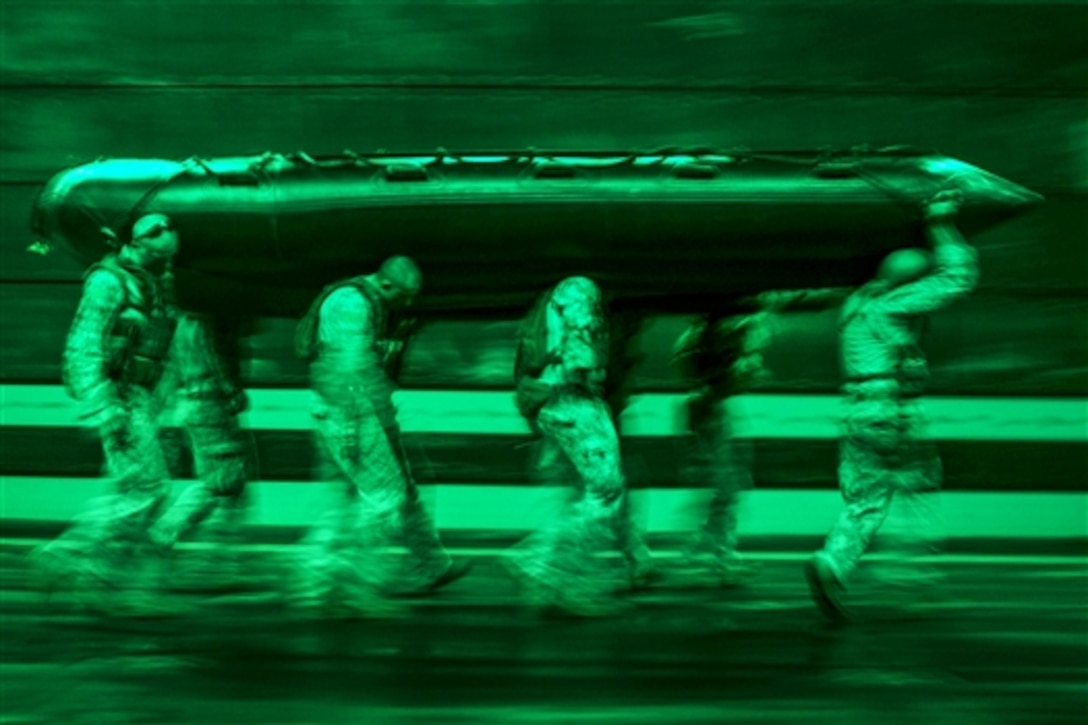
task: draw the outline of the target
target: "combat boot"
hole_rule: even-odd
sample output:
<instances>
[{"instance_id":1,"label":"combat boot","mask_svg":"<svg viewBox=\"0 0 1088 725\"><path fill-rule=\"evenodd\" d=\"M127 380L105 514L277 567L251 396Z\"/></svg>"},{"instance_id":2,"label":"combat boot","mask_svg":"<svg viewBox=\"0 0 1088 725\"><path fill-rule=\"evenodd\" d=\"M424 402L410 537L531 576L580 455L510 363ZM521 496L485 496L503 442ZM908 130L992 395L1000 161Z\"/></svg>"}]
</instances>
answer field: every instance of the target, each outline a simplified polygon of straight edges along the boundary
<instances>
[{"instance_id":1,"label":"combat boot","mask_svg":"<svg viewBox=\"0 0 1088 725\"><path fill-rule=\"evenodd\" d=\"M470 560L451 560L445 570L438 574L424 579L424 581L396 587L389 593L394 596L424 596L433 594L466 576L471 571L473 564Z\"/></svg>"},{"instance_id":2,"label":"combat boot","mask_svg":"<svg viewBox=\"0 0 1088 725\"><path fill-rule=\"evenodd\" d=\"M575 591L545 580L530 573L517 561L507 557L502 562L518 583L521 597L529 611L541 617L551 619L565 619L569 618L586 619L606 618L623 614L631 610L632 606L615 598Z\"/></svg>"},{"instance_id":3,"label":"combat boot","mask_svg":"<svg viewBox=\"0 0 1088 725\"><path fill-rule=\"evenodd\" d=\"M59 554L47 545L42 545L32 550L28 555L27 560L28 582L30 587L41 594L47 605L51 603L54 595L60 590L72 587L75 575L72 557Z\"/></svg>"},{"instance_id":4,"label":"combat boot","mask_svg":"<svg viewBox=\"0 0 1088 725\"><path fill-rule=\"evenodd\" d=\"M835 574L830 565L820 554L816 554L805 564L805 575L812 597L821 611L826 617L834 622L842 622L848 619L848 613L843 603L844 587Z\"/></svg>"}]
</instances>

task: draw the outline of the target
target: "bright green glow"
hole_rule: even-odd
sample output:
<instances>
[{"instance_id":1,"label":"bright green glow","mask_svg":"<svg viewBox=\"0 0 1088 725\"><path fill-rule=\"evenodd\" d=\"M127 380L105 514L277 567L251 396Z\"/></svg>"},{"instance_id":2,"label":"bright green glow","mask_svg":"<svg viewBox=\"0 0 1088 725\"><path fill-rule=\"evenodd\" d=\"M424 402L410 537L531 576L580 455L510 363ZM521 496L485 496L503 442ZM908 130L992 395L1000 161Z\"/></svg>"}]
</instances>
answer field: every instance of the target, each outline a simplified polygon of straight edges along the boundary
<instances>
[{"instance_id":1,"label":"bright green glow","mask_svg":"<svg viewBox=\"0 0 1088 725\"><path fill-rule=\"evenodd\" d=\"M138 178L161 175L165 176L179 171L181 164L175 161L156 159L109 159L102 162L110 164L111 170L116 170L117 175L121 177L128 176ZM94 173L93 164L82 167L81 171L90 174Z\"/></svg>"},{"instance_id":2,"label":"bright green glow","mask_svg":"<svg viewBox=\"0 0 1088 725\"><path fill-rule=\"evenodd\" d=\"M921 162L924 170L931 173L941 175L949 175L959 173L982 173L981 169L972 165L956 159L943 157L925 159Z\"/></svg>"},{"instance_id":3,"label":"bright green glow","mask_svg":"<svg viewBox=\"0 0 1088 725\"><path fill-rule=\"evenodd\" d=\"M1088 494L982 493L947 492L941 496L945 527L950 537L1041 538L1088 538ZM421 494L441 530L526 531L537 526L556 510L566 492L545 486L446 484L421 486ZM742 500L740 536L824 535L842 508L841 496L836 490L804 491L756 490ZM112 489L109 480L0 476L0 520L67 521L82 511L87 501ZM257 482L250 484L254 507L250 523L255 526L307 526L328 503L330 494L326 486L308 482ZM710 491L693 489L647 489L631 493L635 517L650 533L688 532L705 517L705 505ZM175 494L187 482L174 482Z\"/></svg>"},{"instance_id":4,"label":"bright green glow","mask_svg":"<svg viewBox=\"0 0 1088 725\"><path fill-rule=\"evenodd\" d=\"M1088 401L1080 399L933 398L926 399L931 435L938 440L982 440L1088 442ZM396 393L402 428L408 433L527 435L529 430L514 406L511 391L406 391ZM740 437L815 440L838 438L841 397L830 395L745 395L731 399L730 406L738 422ZM0 398L3 402L2 424L12 426L76 426L78 411L61 386L0 385ZM308 390L250 389L251 411L243 417L248 428L266 430L309 430L309 394ZM625 435L670 437L685 434L684 396L673 394L634 395L622 421Z\"/></svg>"},{"instance_id":5,"label":"bright green glow","mask_svg":"<svg viewBox=\"0 0 1088 725\"><path fill-rule=\"evenodd\" d=\"M628 157L597 158L591 157L556 157L556 161L590 167L604 167L622 164L628 161Z\"/></svg>"},{"instance_id":6,"label":"bright green glow","mask_svg":"<svg viewBox=\"0 0 1088 725\"><path fill-rule=\"evenodd\" d=\"M421 156L419 157L387 158L372 158L367 160L376 165L391 165L402 164L425 165L433 164L439 158L435 156Z\"/></svg>"}]
</instances>

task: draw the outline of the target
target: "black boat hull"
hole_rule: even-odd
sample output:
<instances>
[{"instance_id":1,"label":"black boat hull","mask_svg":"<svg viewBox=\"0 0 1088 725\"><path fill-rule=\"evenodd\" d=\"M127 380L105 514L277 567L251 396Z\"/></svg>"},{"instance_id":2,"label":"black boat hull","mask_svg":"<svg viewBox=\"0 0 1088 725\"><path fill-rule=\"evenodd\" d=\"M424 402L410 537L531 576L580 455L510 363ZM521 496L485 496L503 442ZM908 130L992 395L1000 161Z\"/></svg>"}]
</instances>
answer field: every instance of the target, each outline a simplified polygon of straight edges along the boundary
<instances>
[{"instance_id":1,"label":"black boat hull","mask_svg":"<svg viewBox=\"0 0 1088 725\"><path fill-rule=\"evenodd\" d=\"M859 284L867 279L879 258L895 248L920 243L920 204L942 189L960 189L966 200L959 224L968 236L1010 218L1042 200L1038 194L972 166L938 155L918 152L853 150L837 152L752 153L579 153L343 157L315 160L303 154L184 161L104 160L62 171L45 186L33 210L32 227L40 240L62 248L89 264L107 251L102 226L122 229L141 213L164 212L174 219L182 236L176 276L181 305L196 310L270 316L298 316L319 288L336 279L373 270L389 254L409 254L424 268L425 288L417 309L426 317L521 311L538 291L566 275L583 274L598 279L614 299L654 311L696 311L768 289Z\"/></svg>"}]
</instances>

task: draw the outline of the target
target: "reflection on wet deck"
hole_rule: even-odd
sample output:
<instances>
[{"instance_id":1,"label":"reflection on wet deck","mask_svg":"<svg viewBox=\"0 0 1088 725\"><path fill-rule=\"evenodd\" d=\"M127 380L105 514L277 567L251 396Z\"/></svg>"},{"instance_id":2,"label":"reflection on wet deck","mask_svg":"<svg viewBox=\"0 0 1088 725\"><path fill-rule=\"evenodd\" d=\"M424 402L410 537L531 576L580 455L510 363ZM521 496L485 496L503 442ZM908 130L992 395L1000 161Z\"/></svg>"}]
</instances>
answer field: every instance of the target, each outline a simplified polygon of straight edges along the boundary
<instances>
[{"instance_id":1,"label":"reflection on wet deck","mask_svg":"<svg viewBox=\"0 0 1088 725\"><path fill-rule=\"evenodd\" d=\"M952 556L941 565L949 580L927 612L904 612L884 589L863 580L856 591L860 620L843 628L823 624L810 601L800 571L802 551L764 556L762 575L745 588L722 590L687 588L678 573L656 590L633 596L635 611L616 620L542 622L516 606L514 586L491 553L483 552L470 576L440 595L413 601L408 619L364 622L300 622L287 619L275 593L276 569L267 559L252 559L249 579L234 592L216 595L171 594L172 601L192 608L187 615L160 621L102 621L58 605L48 610L27 587L18 548L8 545L4 560L2 677L4 722L277 722L470 723L507 722L572 723L592 721L664 723L772 722L1073 722L1086 712L1088 669L1088 560L1076 557Z\"/></svg>"}]
</instances>

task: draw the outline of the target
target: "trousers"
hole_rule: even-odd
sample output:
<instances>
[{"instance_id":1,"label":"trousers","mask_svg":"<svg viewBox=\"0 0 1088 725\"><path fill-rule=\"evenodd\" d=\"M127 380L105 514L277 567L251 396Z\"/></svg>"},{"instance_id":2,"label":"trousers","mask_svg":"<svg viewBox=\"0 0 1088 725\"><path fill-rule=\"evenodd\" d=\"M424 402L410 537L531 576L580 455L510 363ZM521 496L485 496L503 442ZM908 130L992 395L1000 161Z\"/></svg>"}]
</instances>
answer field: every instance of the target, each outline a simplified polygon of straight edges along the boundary
<instances>
[{"instance_id":1,"label":"trousers","mask_svg":"<svg viewBox=\"0 0 1088 725\"><path fill-rule=\"evenodd\" d=\"M112 492L91 502L66 531L43 548L44 553L58 558L74 578L77 585L123 587L140 585L139 579L155 575L154 557L148 556L151 550L148 533L166 498L169 475L168 466L158 435L155 401L149 391L141 387L121 384L118 389L124 414L120 423L109 431L99 433L104 454L107 474L114 483Z\"/></svg>"},{"instance_id":2,"label":"trousers","mask_svg":"<svg viewBox=\"0 0 1088 725\"><path fill-rule=\"evenodd\" d=\"M925 437L926 417L918 399L884 395L856 394L847 399L844 420L844 435L840 444L839 480L845 508L832 529L820 554L828 561L839 580L844 583L852 577L865 553L870 549L878 532L894 510L902 525L886 542L892 552L903 558L914 558L939 551L944 540L940 532L938 497L942 476L942 467L936 445Z\"/></svg>"},{"instance_id":3,"label":"trousers","mask_svg":"<svg viewBox=\"0 0 1088 725\"><path fill-rule=\"evenodd\" d=\"M689 448L685 475L712 489L713 497L709 503L707 517L696 535L695 547L707 550L715 560L725 563L736 551L738 544L738 524L741 495L752 488L753 447L750 441L738 439L734 435L733 424L726 400L696 400L692 402L689 426Z\"/></svg>"},{"instance_id":4,"label":"trousers","mask_svg":"<svg viewBox=\"0 0 1088 725\"><path fill-rule=\"evenodd\" d=\"M608 551L620 550L632 568L649 561L649 551L630 519L625 478L621 466L619 440L608 406L602 401L575 394L560 394L547 403L538 414L536 422L544 440L544 452L549 455L561 454L579 476L564 510L556 520L528 537L515 547L514 557L523 572L546 589L588 598L599 596L608 588L608 572L599 555Z\"/></svg>"},{"instance_id":5,"label":"trousers","mask_svg":"<svg viewBox=\"0 0 1088 725\"><path fill-rule=\"evenodd\" d=\"M244 513L243 506L251 459L249 443L236 415L228 410L226 401L210 399L191 402L185 414L185 427L193 455L198 482L188 486L153 526L152 536L161 545L173 545L181 537L198 526L212 543L225 544L237 538Z\"/></svg>"},{"instance_id":6,"label":"trousers","mask_svg":"<svg viewBox=\"0 0 1088 725\"><path fill-rule=\"evenodd\" d=\"M331 488L332 504L302 541L298 590L305 599L321 599L337 592L350 596L368 597L388 589L399 570L391 558L397 546L407 548L409 575L433 579L449 568L451 560L420 497L401 439L399 427L380 418L365 397L338 404L322 399L312 407L320 476Z\"/></svg>"}]
</instances>

